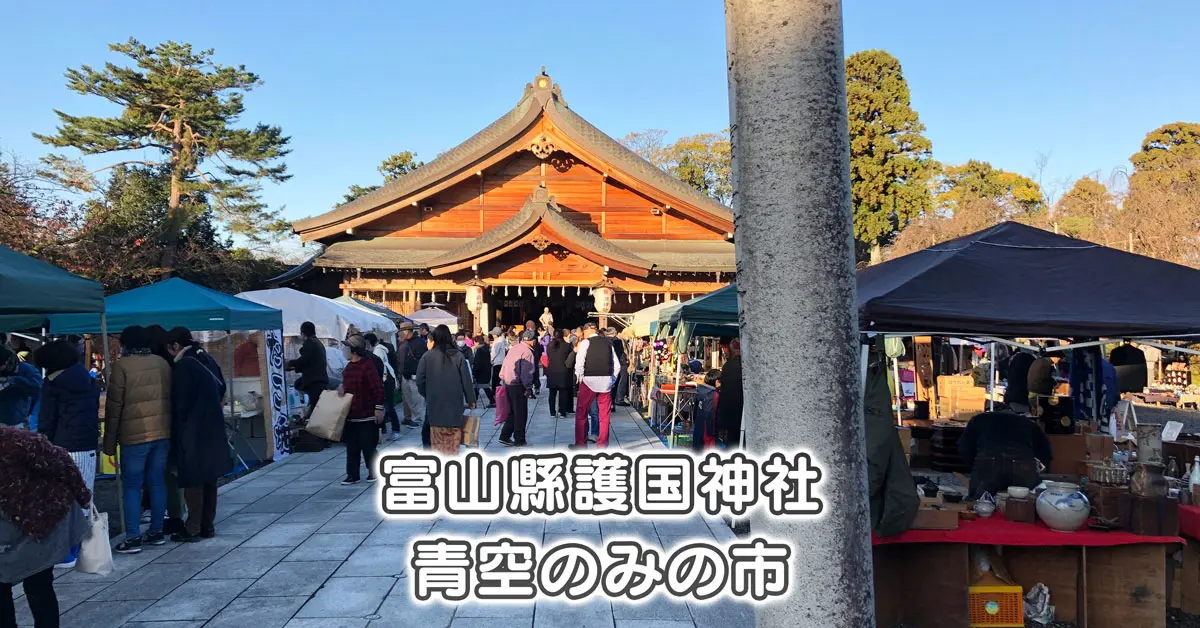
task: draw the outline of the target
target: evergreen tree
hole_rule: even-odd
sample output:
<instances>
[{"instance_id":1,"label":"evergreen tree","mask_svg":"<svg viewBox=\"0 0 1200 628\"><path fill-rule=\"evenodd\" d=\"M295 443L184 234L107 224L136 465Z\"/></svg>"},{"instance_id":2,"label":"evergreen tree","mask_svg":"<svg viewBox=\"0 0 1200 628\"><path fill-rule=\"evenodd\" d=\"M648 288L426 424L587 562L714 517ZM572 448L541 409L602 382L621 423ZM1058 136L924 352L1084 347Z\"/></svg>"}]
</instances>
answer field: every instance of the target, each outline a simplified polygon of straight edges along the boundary
<instances>
[{"instance_id":1,"label":"evergreen tree","mask_svg":"<svg viewBox=\"0 0 1200 628\"><path fill-rule=\"evenodd\" d=\"M385 159L377 169L382 175L385 184L398 179L424 165L424 162L416 160L416 154L410 151L402 151ZM371 185L367 186L351 185L342 202L338 206L349 203L382 187L382 185Z\"/></svg>"},{"instance_id":2,"label":"evergreen tree","mask_svg":"<svg viewBox=\"0 0 1200 628\"><path fill-rule=\"evenodd\" d=\"M846 60L846 82L851 152L851 176L855 238L871 253L872 261L879 261L880 247L887 245L910 221L931 208L931 198L927 185L934 171L930 140L923 136L924 127L911 105L909 88L897 59L884 50L869 50L855 53Z\"/></svg>"},{"instance_id":3,"label":"evergreen tree","mask_svg":"<svg viewBox=\"0 0 1200 628\"><path fill-rule=\"evenodd\" d=\"M139 151L137 156L91 171L59 154L45 159L62 181L81 189L96 189L95 173L121 166L139 165L165 174L168 187L164 219L161 225L162 257L160 264L166 277L175 269L181 241L190 225L209 209L231 233L254 239L285 233L289 226L259 200L260 181L282 182L288 178L282 158L288 154L288 140L279 127L260 124L248 129L234 126L244 112L243 95L263 82L243 66L227 66L214 63L212 49L194 52L190 44L169 41L150 48L131 38L127 43L109 45L111 50L129 57L132 67L108 63L100 70L86 65L66 71L67 86L75 92L97 96L121 107L121 113L115 117L75 116L56 110L60 123L55 135L34 135L51 146L75 148L85 155Z\"/></svg>"}]
</instances>

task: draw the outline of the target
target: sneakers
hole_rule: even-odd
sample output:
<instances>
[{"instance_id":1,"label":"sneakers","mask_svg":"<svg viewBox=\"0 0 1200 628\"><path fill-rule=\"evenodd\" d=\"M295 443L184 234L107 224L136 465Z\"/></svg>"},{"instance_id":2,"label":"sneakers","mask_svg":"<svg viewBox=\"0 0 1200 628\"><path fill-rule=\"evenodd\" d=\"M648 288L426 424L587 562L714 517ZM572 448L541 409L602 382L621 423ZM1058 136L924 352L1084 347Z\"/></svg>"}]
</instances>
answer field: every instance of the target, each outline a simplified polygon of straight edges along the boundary
<instances>
[{"instance_id":1,"label":"sneakers","mask_svg":"<svg viewBox=\"0 0 1200 628\"><path fill-rule=\"evenodd\" d=\"M550 416L552 419L556 419L560 416L556 414L558 413L552 412L551 411Z\"/></svg>"},{"instance_id":2,"label":"sneakers","mask_svg":"<svg viewBox=\"0 0 1200 628\"><path fill-rule=\"evenodd\" d=\"M76 565L76 560L66 561L55 565L55 569L74 569Z\"/></svg>"},{"instance_id":3,"label":"sneakers","mask_svg":"<svg viewBox=\"0 0 1200 628\"><path fill-rule=\"evenodd\" d=\"M501 438L497 441L502 445L508 447L513 447L517 445L513 440Z\"/></svg>"},{"instance_id":4,"label":"sneakers","mask_svg":"<svg viewBox=\"0 0 1200 628\"><path fill-rule=\"evenodd\" d=\"M398 433L397 432L393 432L388 436L387 440L390 442L398 440L400 437Z\"/></svg>"},{"instance_id":5,"label":"sneakers","mask_svg":"<svg viewBox=\"0 0 1200 628\"><path fill-rule=\"evenodd\" d=\"M366 478L366 482L371 483L372 483L376 482L378 478L374 476L369 476Z\"/></svg>"},{"instance_id":6,"label":"sneakers","mask_svg":"<svg viewBox=\"0 0 1200 628\"><path fill-rule=\"evenodd\" d=\"M348 477L342 481L341 485L345 486L352 485L359 483L361 481L357 478Z\"/></svg>"},{"instance_id":7,"label":"sneakers","mask_svg":"<svg viewBox=\"0 0 1200 628\"><path fill-rule=\"evenodd\" d=\"M401 423L401 425L408 426L416 426L417 424L410 418L405 418Z\"/></svg>"},{"instance_id":8,"label":"sneakers","mask_svg":"<svg viewBox=\"0 0 1200 628\"><path fill-rule=\"evenodd\" d=\"M136 554L142 552L142 540L139 536L127 539L115 547L114 551L121 554Z\"/></svg>"},{"instance_id":9,"label":"sneakers","mask_svg":"<svg viewBox=\"0 0 1200 628\"><path fill-rule=\"evenodd\" d=\"M148 532L143 539L144 544L156 546L164 545L166 541L165 534L162 532Z\"/></svg>"}]
</instances>

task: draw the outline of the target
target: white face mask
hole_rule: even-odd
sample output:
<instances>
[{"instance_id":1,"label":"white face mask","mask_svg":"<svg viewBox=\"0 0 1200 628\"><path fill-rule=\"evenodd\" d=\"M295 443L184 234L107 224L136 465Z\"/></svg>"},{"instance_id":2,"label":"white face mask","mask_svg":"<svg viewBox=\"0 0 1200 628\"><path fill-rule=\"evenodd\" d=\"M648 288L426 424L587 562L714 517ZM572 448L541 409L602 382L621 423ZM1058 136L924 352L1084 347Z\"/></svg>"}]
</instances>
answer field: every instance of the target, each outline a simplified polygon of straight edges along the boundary
<instances>
[{"instance_id":1,"label":"white face mask","mask_svg":"<svg viewBox=\"0 0 1200 628\"><path fill-rule=\"evenodd\" d=\"M465 340L459 340L455 342L459 348L463 348L467 345L466 344Z\"/></svg>"}]
</instances>

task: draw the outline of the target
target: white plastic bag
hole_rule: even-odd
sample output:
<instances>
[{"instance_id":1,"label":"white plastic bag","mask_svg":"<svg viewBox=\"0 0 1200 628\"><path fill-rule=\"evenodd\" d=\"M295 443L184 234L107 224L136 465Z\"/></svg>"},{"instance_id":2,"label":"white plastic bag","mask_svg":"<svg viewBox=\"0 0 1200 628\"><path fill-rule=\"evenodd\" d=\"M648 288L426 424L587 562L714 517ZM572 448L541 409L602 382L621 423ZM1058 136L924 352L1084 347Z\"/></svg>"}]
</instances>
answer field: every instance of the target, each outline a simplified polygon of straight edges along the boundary
<instances>
[{"instance_id":1,"label":"white plastic bag","mask_svg":"<svg viewBox=\"0 0 1200 628\"><path fill-rule=\"evenodd\" d=\"M94 503L89 506L89 515L90 535L82 541L76 565L76 569L81 572L106 576L113 571L114 565L109 536L109 530L108 513L99 513Z\"/></svg>"}]
</instances>

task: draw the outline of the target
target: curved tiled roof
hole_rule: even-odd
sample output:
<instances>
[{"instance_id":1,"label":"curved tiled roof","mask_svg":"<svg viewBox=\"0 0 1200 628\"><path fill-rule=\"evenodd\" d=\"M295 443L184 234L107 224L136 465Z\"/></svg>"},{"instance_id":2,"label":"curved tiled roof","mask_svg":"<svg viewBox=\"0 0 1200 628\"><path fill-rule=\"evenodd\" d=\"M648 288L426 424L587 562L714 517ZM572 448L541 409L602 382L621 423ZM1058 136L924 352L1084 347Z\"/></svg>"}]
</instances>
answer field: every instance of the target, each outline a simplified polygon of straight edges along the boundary
<instances>
[{"instance_id":1,"label":"curved tiled roof","mask_svg":"<svg viewBox=\"0 0 1200 628\"><path fill-rule=\"evenodd\" d=\"M658 189L722 221L733 223L731 210L645 160L588 122L569 108L562 98L557 84L551 85L548 75L542 74L534 80L539 86L528 85L521 100L514 108L470 138L432 161L364 196L324 214L294 222L293 229L297 232L320 230L348 220L363 222L363 216L385 204L413 194L467 168L524 131L544 112L575 142L629 176Z\"/></svg>"},{"instance_id":2,"label":"curved tiled roof","mask_svg":"<svg viewBox=\"0 0 1200 628\"><path fill-rule=\"evenodd\" d=\"M462 168L522 131L532 120L526 120L534 106L533 98L526 96L510 111L459 145L413 171L359 198L322 215L297 221L293 225L293 230L300 231L318 228L337 222L352 218L381 204L401 198Z\"/></svg>"},{"instance_id":3,"label":"curved tiled roof","mask_svg":"<svg viewBox=\"0 0 1200 628\"><path fill-rule=\"evenodd\" d=\"M538 188L528 196L520 211L483 235L424 263L430 268L436 269L463 263L486 255L511 244L527 235L538 223L543 223L557 235L566 240L565 244L582 254L589 253L648 271L653 268L653 263L596 234L581 229L562 216L560 208L544 188Z\"/></svg>"},{"instance_id":4,"label":"curved tiled roof","mask_svg":"<svg viewBox=\"0 0 1200 628\"><path fill-rule=\"evenodd\" d=\"M733 223L733 215L730 209L649 162L603 132L561 102L555 102L552 108L548 107L553 119L577 141L609 163L635 178L689 203L720 219Z\"/></svg>"}]
</instances>

